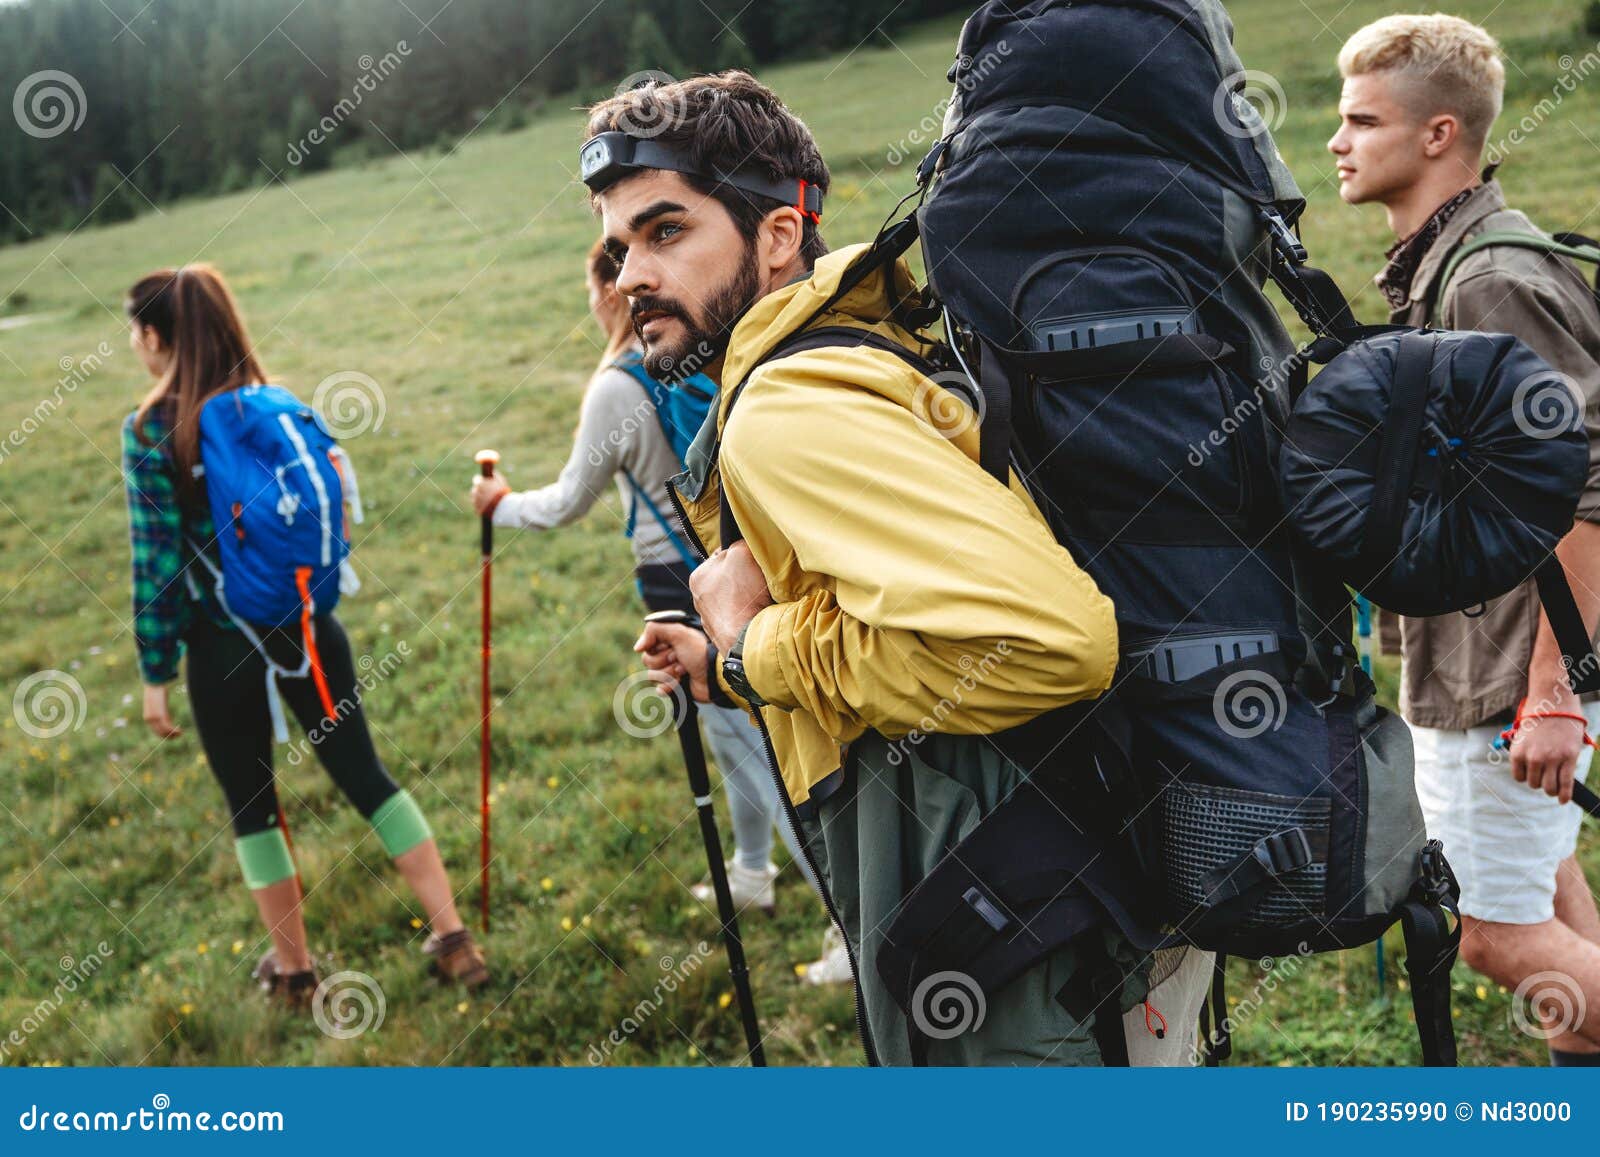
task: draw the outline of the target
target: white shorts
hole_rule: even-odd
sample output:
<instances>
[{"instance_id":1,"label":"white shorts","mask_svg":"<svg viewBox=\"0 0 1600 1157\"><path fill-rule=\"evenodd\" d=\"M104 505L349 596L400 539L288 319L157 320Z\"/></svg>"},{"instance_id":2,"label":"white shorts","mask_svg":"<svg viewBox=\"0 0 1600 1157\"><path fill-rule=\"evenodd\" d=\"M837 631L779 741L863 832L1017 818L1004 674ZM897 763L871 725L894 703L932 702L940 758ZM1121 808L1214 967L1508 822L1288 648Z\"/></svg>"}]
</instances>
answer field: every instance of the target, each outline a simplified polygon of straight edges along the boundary
<instances>
[{"instance_id":1,"label":"white shorts","mask_svg":"<svg viewBox=\"0 0 1600 1157\"><path fill-rule=\"evenodd\" d=\"M1553 919L1558 864L1573 854L1584 812L1575 805L1565 804L1512 778L1508 753L1492 749L1501 728L1489 726L1460 731L1414 728L1417 789L1429 836L1443 841L1445 854L1461 884L1461 913L1479 920L1511 924L1537 924ZM1600 703L1584 705L1590 733L1600 732ZM1585 748L1577 767L1578 780L1585 779L1594 749Z\"/></svg>"}]
</instances>

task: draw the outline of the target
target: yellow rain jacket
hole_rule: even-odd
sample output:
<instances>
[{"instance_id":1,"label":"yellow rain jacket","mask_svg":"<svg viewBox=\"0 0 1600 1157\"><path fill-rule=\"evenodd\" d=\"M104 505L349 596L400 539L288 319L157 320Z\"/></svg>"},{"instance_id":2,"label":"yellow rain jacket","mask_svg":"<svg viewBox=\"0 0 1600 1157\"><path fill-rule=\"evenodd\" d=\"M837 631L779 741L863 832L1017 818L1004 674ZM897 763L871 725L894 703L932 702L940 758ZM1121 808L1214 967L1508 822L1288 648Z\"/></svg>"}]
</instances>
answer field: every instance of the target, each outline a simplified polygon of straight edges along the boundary
<instances>
[{"instance_id":1,"label":"yellow rain jacket","mask_svg":"<svg viewBox=\"0 0 1600 1157\"><path fill-rule=\"evenodd\" d=\"M873 728L892 740L912 733L989 734L1108 689L1119 656L1112 604L1055 539L1019 479L1004 488L978 465L979 423L960 401L890 352L868 348L827 348L785 356L761 366L747 382L729 418L733 391L761 357L794 332L834 292L849 264L868 247L857 245L826 255L807 276L760 299L736 325L725 359L718 413L689 450L687 471L671 481L674 497L704 549L717 549L721 487L775 601L752 620L743 640L747 678L768 706L760 710L791 802L798 807L841 766L841 747ZM889 319L889 294L880 268L810 325L869 327L919 353L922 343ZM893 273L896 298L915 289L909 267L897 260Z\"/></svg>"}]
</instances>

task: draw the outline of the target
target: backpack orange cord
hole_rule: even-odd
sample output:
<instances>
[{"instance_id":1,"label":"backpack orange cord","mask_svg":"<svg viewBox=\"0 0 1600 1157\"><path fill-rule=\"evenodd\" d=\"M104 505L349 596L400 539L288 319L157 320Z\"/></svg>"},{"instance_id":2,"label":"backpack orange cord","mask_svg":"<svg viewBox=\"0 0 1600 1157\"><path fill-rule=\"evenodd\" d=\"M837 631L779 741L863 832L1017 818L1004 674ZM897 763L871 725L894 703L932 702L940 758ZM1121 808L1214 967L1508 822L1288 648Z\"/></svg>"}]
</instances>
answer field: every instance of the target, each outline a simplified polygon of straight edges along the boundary
<instances>
[{"instance_id":1,"label":"backpack orange cord","mask_svg":"<svg viewBox=\"0 0 1600 1157\"><path fill-rule=\"evenodd\" d=\"M296 567L295 578L302 602L301 623L303 641L310 666L311 674L328 722L336 722L338 714L329 689L316 643L312 619L314 607L309 585L312 568L307 566Z\"/></svg>"}]
</instances>

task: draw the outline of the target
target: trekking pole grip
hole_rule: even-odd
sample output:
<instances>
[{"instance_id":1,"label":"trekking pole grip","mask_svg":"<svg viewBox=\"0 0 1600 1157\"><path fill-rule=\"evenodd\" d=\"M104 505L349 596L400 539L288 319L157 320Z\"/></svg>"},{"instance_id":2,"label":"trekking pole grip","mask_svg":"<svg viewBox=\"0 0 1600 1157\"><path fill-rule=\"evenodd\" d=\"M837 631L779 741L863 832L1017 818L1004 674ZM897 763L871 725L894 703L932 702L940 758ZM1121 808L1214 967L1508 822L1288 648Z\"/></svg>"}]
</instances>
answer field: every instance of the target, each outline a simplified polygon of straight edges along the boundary
<instances>
[{"instance_id":1,"label":"trekking pole grip","mask_svg":"<svg viewBox=\"0 0 1600 1157\"><path fill-rule=\"evenodd\" d=\"M497 451L490 449L484 449L477 452L475 459L483 478L493 478L500 457ZM481 535L482 554L486 557L492 554L492 515L484 515L481 521Z\"/></svg>"}]
</instances>

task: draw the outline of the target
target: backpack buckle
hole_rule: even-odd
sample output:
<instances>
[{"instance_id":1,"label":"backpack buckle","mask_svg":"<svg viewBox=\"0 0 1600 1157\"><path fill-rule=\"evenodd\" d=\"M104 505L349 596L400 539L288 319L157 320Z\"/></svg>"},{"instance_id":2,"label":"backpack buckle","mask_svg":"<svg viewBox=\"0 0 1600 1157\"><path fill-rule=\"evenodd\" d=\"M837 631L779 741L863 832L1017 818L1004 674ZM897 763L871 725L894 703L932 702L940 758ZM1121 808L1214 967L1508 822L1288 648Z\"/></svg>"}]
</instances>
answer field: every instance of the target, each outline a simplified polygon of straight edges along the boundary
<instances>
[{"instance_id":1,"label":"backpack buckle","mask_svg":"<svg viewBox=\"0 0 1600 1157\"><path fill-rule=\"evenodd\" d=\"M1443 856L1443 845L1439 839L1429 839L1419 854L1421 891L1424 901L1431 905L1438 905L1449 897L1452 875Z\"/></svg>"},{"instance_id":2,"label":"backpack buckle","mask_svg":"<svg viewBox=\"0 0 1600 1157\"><path fill-rule=\"evenodd\" d=\"M1293 233L1286 220L1276 211L1269 209L1263 209L1262 214L1275 250L1286 260L1293 265L1302 265L1308 260L1308 253L1300 241Z\"/></svg>"},{"instance_id":3,"label":"backpack buckle","mask_svg":"<svg viewBox=\"0 0 1600 1157\"><path fill-rule=\"evenodd\" d=\"M1254 857L1270 875L1276 877L1309 866L1313 860L1313 853L1309 842L1302 828L1295 828L1272 834L1258 841L1253 850Z\"/></svg>"}]
</instances>

